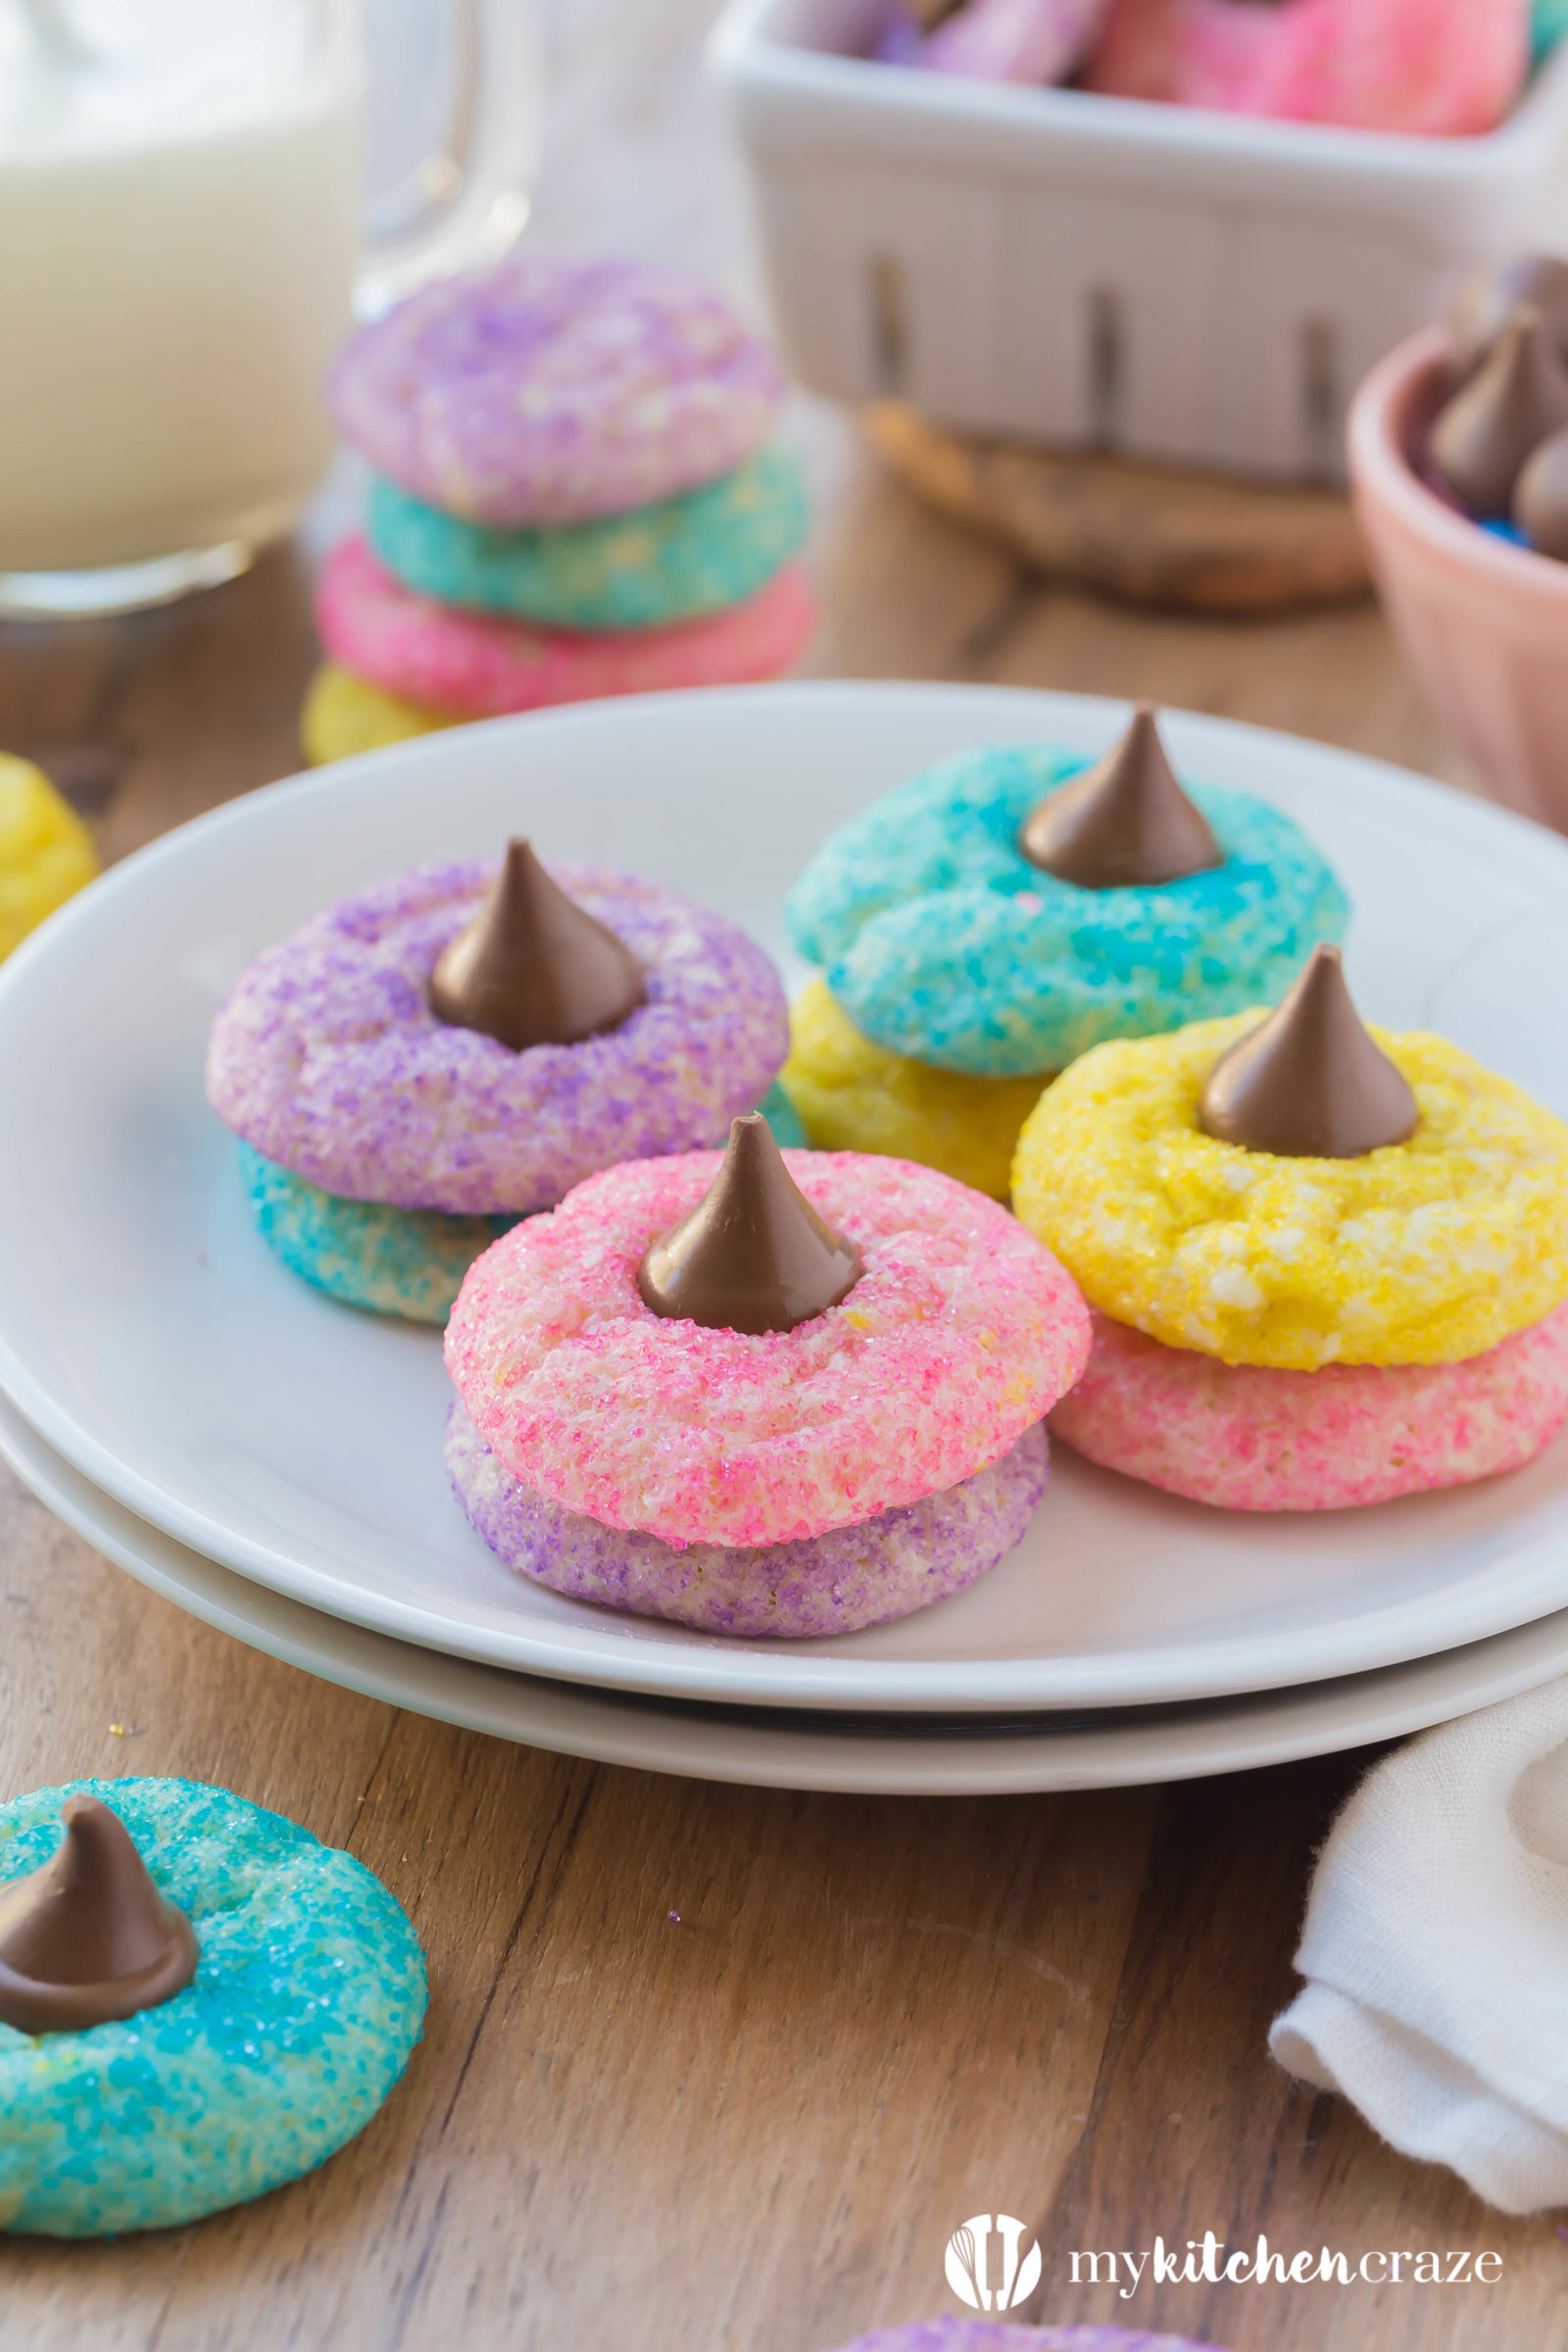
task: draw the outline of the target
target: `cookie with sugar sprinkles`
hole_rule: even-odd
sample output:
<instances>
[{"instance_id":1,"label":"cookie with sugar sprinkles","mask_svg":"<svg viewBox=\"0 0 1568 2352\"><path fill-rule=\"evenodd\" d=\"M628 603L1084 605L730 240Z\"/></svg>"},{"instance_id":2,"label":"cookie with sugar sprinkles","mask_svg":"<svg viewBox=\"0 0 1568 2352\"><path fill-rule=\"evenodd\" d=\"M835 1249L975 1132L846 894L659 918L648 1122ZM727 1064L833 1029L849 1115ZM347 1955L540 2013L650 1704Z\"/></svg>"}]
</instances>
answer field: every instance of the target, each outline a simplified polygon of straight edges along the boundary
<instances>
[{"instance_id":1,"label":"cookie with sugar sprinkles","mask_svg":"<svg viewBox=\"0 0 1568 2352\"><path fill-rule=\"evenodd\" d=\"M702 1152L612 1167L581 1184L557 1209L517 1227L471 1268L447 1327L446 1365L478 1431L510 1474L553 1502L612 1528L644 1529L671 1544L773 1545L855 1525L951 1489L1010 1449L1072 1383L1088 1358L1089 1317L1076 1286L1057 1261L996 1203L929 1169L868 1154L786 1152L782 1160L805 1201L859 1259L858 1276L838 1300L788 1329L738 1330L654 1313L638 1284L644 1254L706 1200L724 1155Z\"/></svg>"},{"instance_id":2,"label":"cookie with sugar sprinkles","mask_svg":"<svg viewBox=\"0 0 1568 2352\"><path fill-rule=\"evenodd\" d=\"M1017 1216L1068 1264L1095 1308L1164 1343L1238 1363L1310 1372L1325 1364L1443 1364L1477 1356L1549 1314L1568 1295L1568 1126L1521 1089L1432 1033L1368 1031L1413 1092L1419 1116L1409 1139L1348 1157L1281 1156L1215 1138L1200 1122L1200 1093L1217 1059L1260 1023L1258 1009L1153 1037L1104 1044L1074 1062L1043 1096L1019 1135L1012 1193Z\"/></svg>"},{"instance_id":3,"label":"cookie with sugar sprinkles","mask_svg":"<svg viewBox=\"0 0 1568 2352\"><path fill-rule=\"evenodd\" d=\"M444 514L383 478L371 483L367 525L369 542L382 565L411 589L435 601L562 629L595 633L666 628L728 610L758 595L804 544L808 519L805 484L792 455L776 442L721 480L627 514L563 528L502 530Z\"/></svg>"},{"instance_id":4,"label":"cookie with sugar sprinkles","mask_svg":"<svg viewBox=\"0 0 1568 2352\"><path fill-rule=\"evenodd\" d=\"M822 970L833 996L862 1033L889 1053L969 1076L1004 1077L1054 1071L1106 1039L1155 1032L1277 1000L1315 942L1342 937L1348 901L1326 862L1291 818L1250 794L1182 779L1191 808L1212 831L1219 862L1162 881L1086 888L1033 863L1022 839L1031 819L1087 774L1089 764L1075 756L1026 744L958 755L885 793L824 842L793 888L785 908L792 944Z\"/></svg>"},{"instance_id":5,"label":"cookie with sugar sprinkles","mask_svg":"<svg viewBox=\"0 0 1568 2352\"><path fill-rule=\"evenodd\" d=\"M0 2230L80 2239L173 2226L256 2197L317 2167L366 2127L396 2085L422 2032L426 1998L424 1960L407 1917L385 1886L352 1855L322 1844L300 1825L220 1788L172 1779L83 1780L0 1802L0 1895L12 1895L74 1843L77 1874L70 1896L94 1911L88 1930L102 1930L105 1906L114 1906L122 1938L127 1910L152 1927L172 1966L125 1974L108 1987L43 1977L35 1938L21 1969L13 1907L0 1917ZM85 2012L85 2022L61 2023L61 2009Z\"/></svg>"},{"instance_id":6,"label":"cookie with sugar sprinkles","mask_svg":"<svg viewBox=\"0 0 1568 2352\"><path fill-rule=\"evenodd\" d=\"M645 1531L612 1528L553 1503L510 1475L485 1444L460 1400L450 1410L445 1448L448 1479L466 1519L487 1544L513 1571L575 1599L636 1615L663 1618L713 1634L750 1639L808 1639L851 1633L923 1608L974 1583L1020 1542L1047 1488L1050 1444L1044 1422L1033 1423L1010 1450L954 1487L869 1520L792 1543L766 1546L670 1545Z\"/></svg>"},{"instance_id":7,"label":"cookie with sugar sprinkles","mask_svg":"<svg viewBox=\"0 0 1568 2352\"><path fill-rule=\"evenodd\" d=\"M572 900L616 935L644 970L644 999L617 1026L569 1045L538 1045L518 1053L490 1036L439 1020L430 1003L430 979L443 950L475 916L497 868L480 860L458 860L393 877L338 902L263 954L243 973L212 1025L207 1066L209 1100L220 1117L265 1159L345 1199L467 1217L520 1214L557 1200L584 1175L612 1161L713 1143L765 1093L787 1053L789 1016L770 959L739 927L676 891L608 867L553 861L548 871Z\"/></svg>"},{"instance_id":8,"label":"cookie with sugar sprinkles","mask_svg":"<svg viewBox=\"0 0 1568 2352\"><path fill-rule=\"evenodd\" d=\"M1568 1417L1568 1302L1479 1355L1433 1365L1326 1364L1311 1372L1228 1363L1193 1350L1173 1348L1097 1314L1094 1350L1085 1376L1053 1411L1051 1429L1090 1459L1193 1500L1228 1509L1272 1512L1360 1507L1516 1470L1538 1455Z\"/></svg>"},{"instance_id":9,"label":"cookie with sugar sprinkles","mask_svg":"<svg viewBox=\"0 0 1568 2352\"><path fill-rule=\"evenodd\" d=\"M783 400L784 378L769 350L715 290L674 269L613 258L584 259L522 251L480 275L437 279L350 338L331 370L329 400L340 430L377 468L421 501L468 520L502 526L568 524L630 512L712 481L742 466L769 436Z\"/></svg>"},{"instance_id":10,"label":"cookie with sugar sprinkles","mask_svg":"<svg viewBox=\"0 0 1568 2352\"><path fill-rule=\"evenodd\" d=\"M800 566L788 563L756 594L737 606L663 627L592 633L556 629L449 606L411 590L385 569L363 539L353 537L334 550L321 569L315 598L318 632L333 665L362 684L358 720L363 724L367 687L423 714L425 726L440 724L440 714L471 719L615 696L755 682L776 676L790 666L807 645L814 618L813 601Z\"/></svg>"}]
</instances>

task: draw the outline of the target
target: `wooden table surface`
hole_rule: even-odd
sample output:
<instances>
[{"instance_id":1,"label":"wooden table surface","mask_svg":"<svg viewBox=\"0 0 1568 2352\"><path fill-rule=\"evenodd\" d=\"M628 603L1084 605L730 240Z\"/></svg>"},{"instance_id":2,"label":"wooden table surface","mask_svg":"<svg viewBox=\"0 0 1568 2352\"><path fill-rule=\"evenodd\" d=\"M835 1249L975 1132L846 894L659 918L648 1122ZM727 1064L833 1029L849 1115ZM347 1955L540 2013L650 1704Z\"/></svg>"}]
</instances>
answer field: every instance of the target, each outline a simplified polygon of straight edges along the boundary
<instances>
[{"instance_id":1,"label":"wooden table surface","mask_svg":"<svg viewBox=\"0 0 1568 2352\"><path fill-rule=\"evenodd\" d=\"M1004 2211L1039 2231L1044 2278L1024 2316L1186 2330L1241 2352L1561 2345L1568 2231L1490 2215L1446 2174L1395 2157L1344 2104L1299 2089L1267 2060L1266 2026L1292 1990L1291 1955L1314 1846L1365 1757L1135 1792L994 1800L887 1801L758 1792L580 1764L463 1734L327 1687L205 1628L114 1570L0 1472L0 1795L83 1774L176 1774L222 1783L353 1849L406 1904L430 1957L429 2027L403 2085L364 2136L315 2177L205 2225L118 2244L0 2243L0 2345L8 2352L272 2352L289 2345L347 2352L822 2352L863 2328L958 2308L942 2278L944 2242L965 2216ZM1464 780L1371 606L1261 626L1186 622L1116 610L1031 581L1007 559L924 514L860 454L847 420L802 401L795 419L818 493L816 674L989 680L1150 697L1308 733ZM299 547L270 554L247 578L186 607L120 622L0 634L0 746L37 756L99 825L108 856L296 767L295 719L312 662L309 564L345 511L337 484ZM746 288L745 219L697 56L713 0L568 0L557 10L552 145L536 219L540 238L682 254ZM1072 2283L1072 2251L1180 2245L1211 2229L1232 2243L1345 2250L1497 2249L1497 2285L1098 2286Z\"/></svg>"}]
</instances>

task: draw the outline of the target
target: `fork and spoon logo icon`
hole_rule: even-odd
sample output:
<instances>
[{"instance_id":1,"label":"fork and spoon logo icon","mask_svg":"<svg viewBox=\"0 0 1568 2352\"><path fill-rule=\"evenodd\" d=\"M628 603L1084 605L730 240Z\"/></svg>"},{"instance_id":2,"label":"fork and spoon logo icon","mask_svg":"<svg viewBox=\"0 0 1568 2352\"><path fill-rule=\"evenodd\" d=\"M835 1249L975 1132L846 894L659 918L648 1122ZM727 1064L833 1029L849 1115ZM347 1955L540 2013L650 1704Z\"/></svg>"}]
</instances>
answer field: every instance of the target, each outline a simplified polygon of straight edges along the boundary
<instances>
[{"instance_id":1,"label":"fork and spoon logo icon","mask_svg":"<svg viewBox=\"0 0 1568 2352\"><path fill-rule=\"evenodd\" d=\"M974 2216L953 2231L944 2253L947 2279L955 2294L973 2310L1002 2312L1021 2305L1039 2284L1042 2269L1041 2247L1025 2224L1008 2215ZM1000 2278L993 2285L992 2238L1000 2239Z\"/></svg>"}]
</instances>

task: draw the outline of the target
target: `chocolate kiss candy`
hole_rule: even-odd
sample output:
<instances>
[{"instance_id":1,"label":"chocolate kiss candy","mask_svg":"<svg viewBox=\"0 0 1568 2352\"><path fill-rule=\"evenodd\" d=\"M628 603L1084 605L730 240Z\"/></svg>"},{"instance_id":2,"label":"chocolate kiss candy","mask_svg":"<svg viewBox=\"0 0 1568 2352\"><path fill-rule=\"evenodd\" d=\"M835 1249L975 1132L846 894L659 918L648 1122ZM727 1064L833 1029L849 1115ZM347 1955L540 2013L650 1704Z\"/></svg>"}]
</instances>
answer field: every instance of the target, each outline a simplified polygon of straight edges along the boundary
<instances>
[{"instance_id":1,"label":"chocolate kiss candy","mask_svg":"<svg viewBox=\"0 0 1568 2352\"><path fill-rule=\"evenodd\" d=\"M546 1044L569 1045L617 1026L644 999L644 970L618 937L568 897L543 868L525 840L511 841L501 872L473 920L445 947L435 966L430 989L431 1007L443 1023L483 1033L517 1051Z\"/></svg>"},{"instance_id":2,"label":"chocolate kiss candy","mask_svg":"<svg viewBox=\"0 0 1568 2352\"><path fill-rule=\"evenodd\" d=\"M0 1888L0 2022L27 2034L77 2031L138 2014L170 2000L193 1978L199 1945L188 1919L158 1892L129 1835L116 1814L95 1799L75 1794L64 1804L65 1839L48 1865Z\"/></svg>"},{"instance_id":3,"label":"chocolate kiss candy","mask_svg":"<svg viewBox=\"0 0 1568 2352\"><path fill-rule=\"evenodd\" d=\"M1469 278L1449 318L1456 364L1467 371L1479 366L1514 306L1527 303L1541 312L1549 337L1560 352L1568 353L1568 261L1548 255L1527 255Z\"/></svg>"},{"instance_id":4,"label":"chocolate kiss candy","mask_svg":"<svg viewBox=\"0 0 1568 2352\"><path fill-rule=\"evenodd\" d=\"M1170 882L1222 864L1225 858L1206 821L1179 785L1160 742L1152 706L1142 702L1122 739L1093 766L1047 797L1026 820L1017 844L1023 856L1035 865L1082 889L1099 890Z\"/></svg>"},{"instance_id":5,"label":"chocolate kiss candy","mask_svg":"<svg viewBox=\"0 0 1568 2352\"><path fill-rule=\"evenodd\" d=\"M1536 449L1521 472L1514 492L1513 518L1536 552L1561 560L1568 560L1568 430L1554 434Z\"/></svg>"},{"instance_id":6,"label":"chocolate kiss candy","mask_svg":"<svg viewBox=\"0 0 1568 2352\"><path fill-rule=\"evenodd\" d=\"M1418 1122L1417 1102L1403 1076L1359 1020L1344 977L1340 950L1320 944L1278 1008L1221 1056L1209 1072L1200 1097L1200 1121L1206 1134L1246 1149L1285 1156L1351 1158L1407 1139Z\"/></svg>"},{"instance_id":7,"label":"chocolate kiss candy","mask_svg":"<svg viewBox=\"0 0 1568 2352\"><path fill-rule=\"evenodd\" d=\"M1480 369L1441 410L1430 431L1429 458L1446 487L1472 514L1488 517L1507 513L1518 474L1536 446L1568 423L1568 368L1551 344L1540 313L1524 304L1513 309Z\"/></svg>"},{"instance_id":8,"label":"chocolate kiss candy","mask_svg":"<svg viewBox=\"0 0 1568 2352\"><path fill-rule=\"evenodd\" d=\"M707 1196L686 1218L651 1246L637 1271L644 1302L660 1316L750 1334L789 1331L842 1300L863 1271L858 1251L832 1232L795 1185L763 1116L756 1111L734 1119L723 1163Z\"/></svg>"}]
</instances>

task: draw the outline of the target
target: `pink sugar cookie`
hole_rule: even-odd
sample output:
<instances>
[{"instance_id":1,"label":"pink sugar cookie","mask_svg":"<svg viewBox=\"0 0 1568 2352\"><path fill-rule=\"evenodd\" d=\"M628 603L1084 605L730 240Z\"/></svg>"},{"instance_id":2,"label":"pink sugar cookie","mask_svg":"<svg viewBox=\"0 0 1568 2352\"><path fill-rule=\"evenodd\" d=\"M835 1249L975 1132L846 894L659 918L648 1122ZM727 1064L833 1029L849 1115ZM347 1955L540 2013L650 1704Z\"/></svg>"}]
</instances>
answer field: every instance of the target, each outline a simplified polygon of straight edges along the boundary
<instances>
[{"instance_id":1,"label":"pink sugar cookie","mask_svg":"<svg viewBox=\"0 0 1568 2352\"><path fill-rule=\"evenodd\" d=\"M798 657L809 635L814 615L810 595L799 566L786 566L757 595L721 613L672 627L589 635L540 628L445 606L403 587L381 566L361 537L336 548L322 569L315 601L318 631L329 656L347 670L401 699L475 719L564 703L641 693L749 682L776 676Z\"/></svg>"},{"instance_id":2,"label":"pink sugar cookie","mask_svg":"<svg viewBox=\"0 0 1568 2352\"><path fill-rule=\"evenodd\" d=\"M671 1544L771 1545L814 1537L950 1490L1009 1450L1076 1378L1089 1354L1089 1316L1076 1285L1047 1250L996 1204L951 1179L902 1160L855 1153L785 1152L792 1178L828 1223L861 1250L864 1271L841 1303L786 1332L752 1336L656 1316L640 1298L635 1271L650 1243L698 1205L719 1170L722 1154L709 1152L624 1164L583 1181L556 1210L515 1228L471 1267L447 1327L445 1360L475 1425L505 1468L550 1500L613 1528L647 1530Z\"/></svg>"},{"instance_id":3,"label":"pink sugar cookie","mask_svg":"<svg viewBox=\"0 0 1568 2352\"><path fill-rule=\"evenodd\" d=\"M1524 80L1529 55L1529 0L1277 0L1277 5L1257 5L1254 0L1112 0L1108 20L1090 59L1086 84L1097 92L1257 116L1409 134L1461 135L1492 131L1508 112Z\"/></svg>"},{"instance_id":4,"label":"pink sugar cookie","mask_svg":"<svg viewBox=\"0 0 1568 2352\"><path fill-rule=\"evenodd\" d=\"M1093 1357L1079 1385L1053 1411L1051 1430L1092 1460L1189 1498L1240 1511L1312 1510L1358 1506L1518 1469L1542 1450L1568 1415L1568 1307L1567 1303L1478 1356L1448 1364L1404 1367L1331 1365L1309 1372L1225 1364L1215 1357L1169 1347L1095 1312Z\"/></svg>"}]
</instances>

